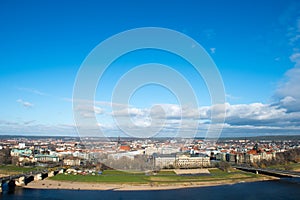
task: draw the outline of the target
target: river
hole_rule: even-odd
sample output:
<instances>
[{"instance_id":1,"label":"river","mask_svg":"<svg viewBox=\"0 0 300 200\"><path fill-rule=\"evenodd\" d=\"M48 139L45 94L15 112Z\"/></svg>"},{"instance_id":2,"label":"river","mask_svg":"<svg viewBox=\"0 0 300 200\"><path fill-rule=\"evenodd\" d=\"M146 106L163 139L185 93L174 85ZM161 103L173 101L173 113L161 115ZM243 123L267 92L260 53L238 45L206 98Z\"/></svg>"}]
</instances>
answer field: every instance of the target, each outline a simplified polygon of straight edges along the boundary
<instances>
[{"instance_id":1,"label":"river","mask_svg":"<svg viewBox=\"0 0 300 200\"><path fill-rule=\"evenodd\" d=\"M107 191L62 190L40 189L31 189L19 188L12 194L5 193L1 195L3 199L14 200L29 200L33 199L48 200L77 200L108 199L112 200L116 199L121 200L141 200L154 199L158 200L161 199L166 200L170 199L191 200L196 199L198 200L203 199L207 200L214 199L224 199L229 200L236 199L240 200L244 199L249 200L258 200L262 199L265 200L270 199L274 200L281 199L287 200L288 199L300 199L300 184L279 180L271 180L273 181L268 181L245 183L240 183L232 185L215 186L195 188L191 188L172 190L150 191L115 191L111 190Z\"/></svg>"}]
</instances>

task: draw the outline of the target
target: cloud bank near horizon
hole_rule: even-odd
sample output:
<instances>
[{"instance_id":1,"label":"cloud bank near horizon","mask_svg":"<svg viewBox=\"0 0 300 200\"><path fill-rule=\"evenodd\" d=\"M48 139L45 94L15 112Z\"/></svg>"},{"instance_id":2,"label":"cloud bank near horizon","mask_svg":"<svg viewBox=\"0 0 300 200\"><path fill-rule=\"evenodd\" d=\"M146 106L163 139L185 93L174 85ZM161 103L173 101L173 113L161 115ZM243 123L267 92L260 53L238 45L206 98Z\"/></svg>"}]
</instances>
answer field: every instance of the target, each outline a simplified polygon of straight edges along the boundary
<instances>
[{"instance_id":1,"label":"cloud bank near horizon","mask_svg":"<svg viewBox=\"0 0 300 200\"><path fill-rule=\"evenodd\" d=\"M193 130L188 125L196 121L198 125L197 136L204 137L209 126L216 128L223 126L222 136L243 136L268 135L273 135L296 134L300 133L300 110L297 109L298 104L293 103L299 101L296 96L286 96L275 103L269 104L258 103L244 104L238 104L232 105L228 103L221 105L204 106L197 108L192 108L188 106L182 106L175 104L158 104L162 109L151 111L151 108L141 108L125 105L118 105L118 110L113 113L111 107L112 103L108 102L96 102L97 106L92 109L83 106L77 109L82 113L82 118L90 118L92 114L97 116L99 130L102 130L105 136L126 136L114 122L112 117L129 117L135 126L128 127L134 131L143 132L148 127L157 125L152 123L152 119L156 119L165 120L163 127L157 137L176 137L176 133L180 131L188 133ZM2 120L0 122L0 134L35 135L64 135L77 136L75 124L44 124L37 121L25 122L21 121L17 122L13 122ZM225 106L226 116L224 124L211 124L211 110L214 109L216 116L224 114L222 112L218 113L217 106ZM97 130L91 130L92 135L96 136ZM159 126L162 124L156 124Z\"/></svg>"}]
</instances>

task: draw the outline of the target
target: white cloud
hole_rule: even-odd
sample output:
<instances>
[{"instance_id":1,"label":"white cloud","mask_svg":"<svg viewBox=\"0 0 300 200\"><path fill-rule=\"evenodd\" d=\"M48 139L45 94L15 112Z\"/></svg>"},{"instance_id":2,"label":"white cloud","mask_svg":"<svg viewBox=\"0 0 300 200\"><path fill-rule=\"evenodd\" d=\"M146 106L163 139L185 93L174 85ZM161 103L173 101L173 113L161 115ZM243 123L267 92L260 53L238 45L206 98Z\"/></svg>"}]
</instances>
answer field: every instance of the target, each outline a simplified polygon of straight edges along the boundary
<instances>
[{"instance_id":1,"label":"white cloud","mask_svg":"<svg viewBox=\"0 0 300 200\"><path fill-rule=\"evenodd\" d=\"M28 108L30 108L34 106L32 103L25 101L21 100L23 99L19 99L16 101L25 107Z\"/></svg>"},{"instance_id":2,"label":"white cloud","mask_svg":"<svg viewBox=\"0 0 300 200\"><path fill-rule=\"evenodd\" d=\"M30 121L26 121L22 122L25 124L23 125L28 125L32 124L36 122L36 120L28 120Z\"/></svg>"},{"instance_id":3,"label":"white cloud","mask_svg":"<svg viewBox=\"0 0 300 200\"><path fill-rule=\"evenodd\" d=\"M279 103L285 108L286 108L290 111L300 111L300 82L300 53L295 53L290 56L290 61L295 62L295 66L291 69L289 70L285 73L285 78L279 85L275 94L275 98L276 97L281 100L280 101ZM289 100L289 102L286 101Z\"/></svg>"},{"instance_id":4,"label":"white cloud","mask_svg":"<svg viewBox=\"0 0 300 200\"><path fill-rule=\"evenodd\" d=\"M291 61L297 63L295 64L299 64L300 62L300 53L296 52L297 53L293 53L290 57L290 59Z\"/></svg>"},{"instance_id":5,"label":"white cloud","mask_svg":"<svg viewBox=\"0 0 300 200\"><path fill-rule=\"evenodd\" d=\"M192 108L188 106L182 106L175 104L156 104L149 108L136 108L134 107L124 108L117 110L117 109L112 112L112 115L116 117L126 117L130 116L135 117L148 117L150 116L154 118L166 118L171 119L188 118L192 119L194 118L198 118L202 110L202 114L203 114L203 110L204 109L200 110L197 108Z\"/></svg>"},{"instance_id":6,"label":"white cloud","mask_svg":"<svg viewBox=\"0 0 300 200\"><path fill-rule=\"evenodd\" d=\"M294 133L300 130L300 111L289 112L289 110L284 107L294 103L298 100L293 97L289 96L281 99L278 104L265 104L261 103L243 104L232 105L228 103L223 105L205 106L194 108L172 104L159 104L160 107L146 108L136 108L131 106L129 109L120 109L117 113L116 117L125 118L129 115L132 122L130 125L125 119L126 124L121 124L121 128L126 128L134 135L141 135L149 136L148 131L157 130L161 130L160 134L164 135L166 133L175 135L179 131L189 136L195 129L194 123L198 124L198 129L196 129L199 133L204 134L210 127L217 130L224 126L223 133L227 135L234 134L242 135L249 134L261 134L276 133L280 134L289 133ZM45 133L52 134L53 132L62 134L69 133L75 134L75 125L62 124L58 125L53 125L39 124L35 121L31 121L19 123L4 121L0 121L0 132L6 131L10 132L39 133ZM88 133L98 134L100 129L107 135L114 135L123 134L119 126L112 121L108 120L100 120L96 126L91 126L87 124L83 127L76 127L79 129L83 129ZM104 117L112 114L110 110L105 110L99 107L87 108L89 107L82 107L78 110L87 118L91 117L94 112L100 114ZM217 123L211 124L210 117L213 109L216 117L224 117L221 111L225 108L226 112L226 119L224 124ZM23 106L24 101L19 101Z\"/></svg>"},{"instance_id":7,"label":"white cloud","mask_svg":"<svg viewBox=\"0 0 300 200\"><path fill-rule=\"evenodd\" d=\"M58 135L61 136L65 135L72 136L76 136L75 127L70 125L70 126L59 124L49 124L41 123L35 120L23 121L16 121L0 120L0 134L15 135L22 135L26 136L30 135L49 136L54 136Z\"/></svg>"},{"instance_id":8,"label":"white cloud","mask_svg":"<svg viewBox=\"0 0 300 200\"><path fill-rule=\"evenodd\" d=\"M277 104L265 104L261 103L243 104L232 105L228 103L223 105L205 106L199 108L193 109L187 106L183 106L172 104L163 104L159 105L163 109L152 109L152 115L150 115L151 108L136 108L132 107L129 109L123 109L118 112L116 112L114 117L130 117L133 123L134 127L129 127L136 130L142 132L144 127L152 126L152 128L157 128L156 126L165 126L162 128L175 131L182 130L187 132L194 128L189 125L196 121L197 121L201 130L207 130L210 125L214 128L219 128L221 124L211 124L211 118L210 120L212 109L214 112L215 117L220 118L224 117L223 111L225 107L226 113L225 130L233 129L243 131L247 130L248 127L252 130L258 129L261 133L264 130L274 130L272 129L281 130L283 134L286 128L288 130L293 130L300 127L300 112L291 113L286 109ZM294 102L293 97L287 97L280 102L287 104ZM156 119L165 120L165 123L153 123Z\"/></svg>"},{"instance_id":9,"label":"white cloud","mask_svg":"<svg viewBox=\"0 0 300 200\"><path fill-rule=\"evenodd\" d=\"M101 108L97 106L91 106L84 104L79 104L81 105L76 105L78 106L74 108L74 111L80 114L82 117L87 118L91 118L95 116L95 115L99 115L104 113L104 110Z\"/></svg>"},{"instance_id":10,"label":"white cloud","mask_svg":"<svg viewBox=\"0 0 300 200\"><path fill-rule=\"evenodd\" d=\"M213 47L211 48L210 49L211 54L215 54L216 50L217 49Z\"/></svg>"},{"instance_id":11,"label":"white cloud","mask_svg":"<svg viewBox=\"0 0 300 200\"><path fill-rule=\"evenodd\" d=\"M21 91L29 92L35 94L42 96L48 96L48 94L42 92L36 89L32 88L26 88L18 87L17 89Z\"/></svg>"},{"instance_id":12,"label":"white cloud","mask_svg":"<svg viewBox=\"0 0 300 200\"><path fill-rule=\"evenodd\" d=\"M102 114L103 113L103 109L99 107L95 106L94 109L95 114Z\"/></svg>"},{"instance_id":13,"label":"white cloud","mask_svg":"<svg viewBox=\"0 0 300 200\"><path fill-rule=\"evenodd\" d=\"M104 101L91 100L85 99L78 99L66 98L62 98L62 100L67 102L71 102L77 105L94 105L104 107L109 107L113 106L117 108L124 108L128 107L128 105L117 103L110 102Z\"/></svg>"},{"instance_id":14,"label":"white cloud","mask_svg":"<svg viewBox=\"0 0 300 200\"><path fill-rule=\"evenodd\" d=\"M276 90L274 95L278 102L277 105L287 110L287 112L296 112L300 111L300 70L300 51L299 47L300 43L300 20L298 11L300 7L297 3L293 5L289 6L285 13L281 16L281 20L282 25L289 24L286 35L289 42L290 47L293 52L289 57L291 62L295 63L294 67L290 69L285 73L284 78L279 84Z\"/></svg>"},{"instance_id":15,"label":"white cloud","mask_svg":"<svg viewBox=\"0 0 300 200\"><path fill-rule=\"evenodd\" d=\"M279 61L282 59L280 57L276 57L274 60L278 62Z\"/></svg>"},{"instance_id":16,"label":"white cloud","mask_svg":"<svg viewBox=\"0 0 300 200\"><path fill-rule=\"evenodd\" d=\"M281 103L284 105L288 105L288 104L296 102L296 99L290 96L286 96L288 97L284 97L284 98L280 100L280 104Z\"/></svg>"},{"instance_id":17,"label":"white cloud","mask_svg":"<svg viewBox=\"0 0 300 200\"><path fill-rule=\"evenodd\" d=\"M300 34L296 34L298 35L295 35L289 39L289 43L290 45L294 45L298 42L300 38Z\"/></svg>"},{"instance_id":18,"label":"white cloud","mask_svg":"<svg viewBox=\"0 0 300 200\"><path fill-rule=\"evenodd\" d=\"M230 95L232 94L226 94L227 101L228 100L239 100L240 98L241 97Z\"/></svg>"},{"instance_id":19,"label":"white cloud","mask_svg":"<svg viewBox=\"0 0 300 200\"><path fill-rule=\"evenodd\" d=\"M287 35L289 39L289 44L292 46L297 46L299 44L300 38L300 19L299 17L296 21L295 25L293 27L289 27Z\"/></svg>"},{"instance_id":20,"label":"white cloud","mask_svg":"<svg viewBox=\"0 0 300 200\"><path fill-rule=\"evenodd\" d=\"M125 116L123 117L132 116L138 116L136 115L144 116L148 111L147 109L143 109L130 107L128 108L126 108L118 110L114 110L112 114L115 116Z\"/></svg>"}]
</instances>

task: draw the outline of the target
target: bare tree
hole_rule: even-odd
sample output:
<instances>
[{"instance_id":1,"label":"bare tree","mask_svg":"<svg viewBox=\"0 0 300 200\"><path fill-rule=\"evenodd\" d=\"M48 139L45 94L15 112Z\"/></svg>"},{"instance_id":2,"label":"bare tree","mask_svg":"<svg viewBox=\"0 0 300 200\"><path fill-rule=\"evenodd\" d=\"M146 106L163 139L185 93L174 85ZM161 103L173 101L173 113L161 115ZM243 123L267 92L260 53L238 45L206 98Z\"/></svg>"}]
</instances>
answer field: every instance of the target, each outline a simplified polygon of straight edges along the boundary
<instances>
[{"instance_id":1,"label":"bare tree","mask_svg":"<svg viewBox=\"0 0 300 200\"><path fill-rule=\"evenodd\" d=\"M0 151L0 164L2 165L11 164L12 162L12 158L10 154L10 149L6 148L1 150Z\"/></svg>"}]
</instances>

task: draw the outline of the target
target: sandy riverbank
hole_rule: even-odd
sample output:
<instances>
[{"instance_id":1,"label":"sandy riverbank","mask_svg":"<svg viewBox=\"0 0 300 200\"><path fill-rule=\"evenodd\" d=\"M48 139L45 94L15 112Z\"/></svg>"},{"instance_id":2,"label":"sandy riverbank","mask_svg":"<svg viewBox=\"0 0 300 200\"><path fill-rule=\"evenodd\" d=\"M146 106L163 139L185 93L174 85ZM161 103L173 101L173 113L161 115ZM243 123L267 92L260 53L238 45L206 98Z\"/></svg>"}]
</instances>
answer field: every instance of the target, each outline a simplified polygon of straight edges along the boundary
<instances>
[{"instance_id":1,"label":"sandy riverbank","mask_svg":"<svg viewBox=\"0 0 300 200\"><path fill-rule=\"evenodd\" d=\"M260 181L273 180L278 178L264 176L259 178L251 178L243 180L230 180L214 181L192 182L179 183L163 184L121 184L97 183L74 182L68 181L58 181L47 179L39 181L34 181L30 183L23 188L46 189L59 189L82 190L106 190L125 191L148 190L164 190L179 189L186 188L201 187L214 186L223 185L227 185L245 182L251 182Z\"/></svg>"}]
</instances>

